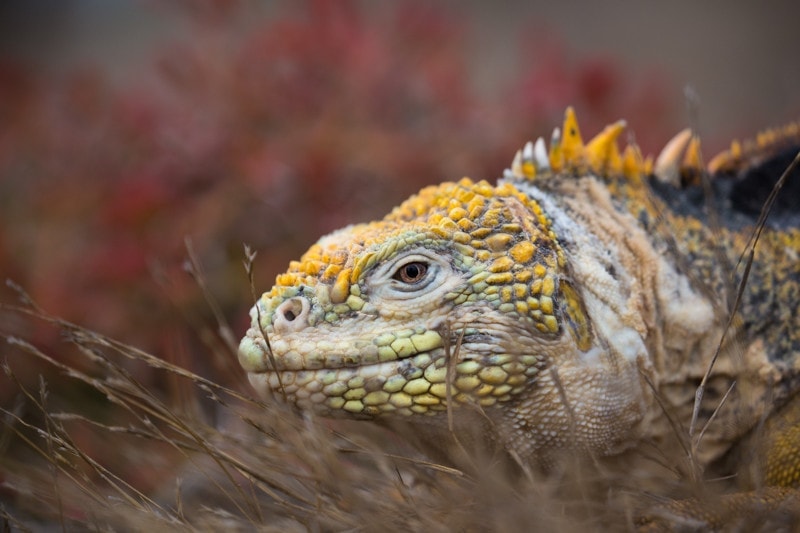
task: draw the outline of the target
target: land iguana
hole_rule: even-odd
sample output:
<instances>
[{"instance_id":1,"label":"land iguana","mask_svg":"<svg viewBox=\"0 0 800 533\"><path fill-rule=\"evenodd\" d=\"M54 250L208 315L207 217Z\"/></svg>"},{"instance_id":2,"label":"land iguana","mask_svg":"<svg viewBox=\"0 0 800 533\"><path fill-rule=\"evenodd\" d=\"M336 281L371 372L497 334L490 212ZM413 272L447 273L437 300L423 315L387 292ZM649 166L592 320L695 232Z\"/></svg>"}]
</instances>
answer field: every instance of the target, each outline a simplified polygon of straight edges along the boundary
<instances>
[{"instance_id":1,"label":"land iguana","mask_svg":"<svg viewBox=\"0 0 800 533\"><path fill-rule=\"evenodd\" d=\"M645 443L676 449L676 425L691 433L694 458L703 467L722 460L755 433L759 434L755 487L762 485L800 486L800 211L793 204L800 196L800 169L792 165L800 143L798 124L766 132L745 143L736 142L704 167L697 137L687 130L673 138L655 162L643 159L634 144L620 152L616 144L625 122L614 123L584 145L573 110L567 109L562 129L555 130L548 149L541 138L520 150L497 185L468 179L427 187L391 211L383 220L350 226L320 238L257 302L251 312L252 324L240 344L239 359L256 391L323 416L408 421L422 435L452 434L496 443L523 465L551 465L565 450L597 457L621 456ZM760 225L761 207L786 169L791 170L766 222Z\"/></svg>"}]
</instances>

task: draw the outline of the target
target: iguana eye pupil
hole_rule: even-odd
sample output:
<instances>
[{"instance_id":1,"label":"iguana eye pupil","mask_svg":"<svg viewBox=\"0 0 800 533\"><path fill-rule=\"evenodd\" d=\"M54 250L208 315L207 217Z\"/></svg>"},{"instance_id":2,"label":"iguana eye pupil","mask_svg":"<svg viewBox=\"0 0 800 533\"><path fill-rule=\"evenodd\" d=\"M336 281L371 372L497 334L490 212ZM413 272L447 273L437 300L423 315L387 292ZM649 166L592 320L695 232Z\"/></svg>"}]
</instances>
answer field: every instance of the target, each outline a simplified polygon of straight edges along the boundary
<instances>
[{"instance_id":1,"label":"iguana eye pupil","mask_svg":"<svg viewBox=\"0 0 800 533\"><path fill-rule=\"evenodd\" d=\"M404 265L398 269L393 278L398 280L404 283L411 284L417 283L423 279L427 273L428 267L425 263L419 262L413 262Z\"/></svg>"}]
</instances>

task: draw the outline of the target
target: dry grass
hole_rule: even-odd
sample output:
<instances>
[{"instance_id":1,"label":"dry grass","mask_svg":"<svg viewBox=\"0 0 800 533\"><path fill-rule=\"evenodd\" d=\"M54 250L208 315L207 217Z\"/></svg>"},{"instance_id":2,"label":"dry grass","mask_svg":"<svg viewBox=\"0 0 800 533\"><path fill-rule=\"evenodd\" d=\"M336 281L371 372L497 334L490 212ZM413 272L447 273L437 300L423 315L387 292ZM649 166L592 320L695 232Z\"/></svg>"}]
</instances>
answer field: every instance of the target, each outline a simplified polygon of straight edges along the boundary
<instances>
[{"instance_id":1,"label":"dry grass","mask_svg":"<svg viewBox=\"0 0 800 533\"><path fill-rule=\"evenodd\" d=\"M302 416L276 403L262 403L241 392L227 388L125 344L46 314L30 304L15 311L52 323L91 364L91 373L60 362L24 338L5 336L16 353L2 366L19 391L17 405L3 411L5 444L16 440L16 450L3 459L3 519L12 529L35 530L46 525L66 529L129 530L235 529L338 531L406 528L413 530L504 530L546 524L548 529L564 531L612 517L594 498L563 500L557 483L533 483L491 467L470 473L425 459L389 432L365 423L331 423ZM97 392L96 402L83 410L67 411L49 397L47 382L41 381L38 390L32 390L16 377L15 367L33 358L55 367L79 389L87 387ZM155 394L133 377L129 362L158 370L173 384L165 394ZM157 478L157 484L139 480L131 463ZM73 436L81 433L81 442L103 443L91 451Z\"/></svg>"},{"instance_id":2,"label":"dry grass","mask_svg":"<svg viewBox=\"0 0 800 533\"><path fill-rule=\"evenodd\" d=\"M621 476L613 465L576 459L545 478L534 471L525 477L496 459L473 458L460 468L427 459L391 432L364 422L332 422L303 416L275 402L254 401L245 386L233 390L128 345L45 313L20 292L22 305L5 310L46 322L62 331L70 346L79 350L88 365L64 364L22 337L4 335L15 353L3 363L4 371L19 391L15 407L3 410L5 428L1 444L15 451L2 459L2 512L6 529L26 531L49 527L67 530L197 530L364 531L398 529L435 531L582 530L631 530L643 525L640 517L648 512L673 525L691 526L686 509L666 495L717 493L714 483L694 482L670 468ZM48 386L42 379L36 391L17 378L15 369L36 359L54 367L79 390L97 392L93 403L70 411L49 395ZM157 371L170 386L158 394L133 377L141 364ZM724 508L724 504L704 504L698 499L691 504L703 511ZM218 339L235 338L228 327L220 325ZM223 340L230 362L235 365L233 346ZM656 486L661 497L643 488Z\"/></svg>"}]
</instances>

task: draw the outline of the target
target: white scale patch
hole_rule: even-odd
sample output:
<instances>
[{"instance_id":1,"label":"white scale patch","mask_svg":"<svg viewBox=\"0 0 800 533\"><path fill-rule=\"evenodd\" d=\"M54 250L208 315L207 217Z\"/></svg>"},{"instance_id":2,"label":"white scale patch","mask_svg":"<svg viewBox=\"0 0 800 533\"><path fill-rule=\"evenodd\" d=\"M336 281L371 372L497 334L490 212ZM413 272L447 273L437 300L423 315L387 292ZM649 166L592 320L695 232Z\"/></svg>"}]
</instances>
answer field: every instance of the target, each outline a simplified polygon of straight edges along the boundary
<instances>
[{"instance_id":1,"label":"white scale patch","mask_svg":"<svg viewBox=\"0 0 800 533\"><path fill-rule=\"evenodd\" d=\"M627 298L631 291L630 282L633 278L607 243L603 243L590 228L579 224L551 195L535 187L515 184L524 192L538 202L553 224L553 228L567 256L569 267L582 297L595 331L603 337L618 355L631 362L635 362L642 356L648 353L642 336L644 332L624 323L624 318L634 316L637 311L629 309L630 303ZM590 349L584 362L599 362L598 357L603 352ZM609 274L612 269L615 275Z\"/></svg>"}]
</instances>

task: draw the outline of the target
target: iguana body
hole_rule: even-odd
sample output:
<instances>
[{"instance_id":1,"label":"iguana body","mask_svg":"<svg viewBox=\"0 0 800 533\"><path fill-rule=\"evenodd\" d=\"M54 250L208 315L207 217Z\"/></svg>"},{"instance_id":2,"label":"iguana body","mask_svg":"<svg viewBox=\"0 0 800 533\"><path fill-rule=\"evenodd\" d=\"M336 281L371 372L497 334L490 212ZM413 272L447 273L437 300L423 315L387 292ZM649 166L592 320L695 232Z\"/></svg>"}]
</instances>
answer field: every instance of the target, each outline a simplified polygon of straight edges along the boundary
<instances>
[{"instance_id":1,"label":"iguana body","mask_svg":"<svg viewBox=\"0 0 800 533\"><path fill-rule=\"evenodd\" d=\"M694 180L699 167L699 146L687 136L663 154L655 168L669 182L655 181L633 147L620 154L615 141L624 125L615 123L584 147L573 113L568 109L562 135L556 135L547 154L543 142L527 146L496 186L467 179L424 189L380 221L348 227L322 238L264 294L252 311L253 324L240 345L239 358L256 390L326 416L403 419L420 423L421 432L447 432L452 415L456 432L476 427L522 462L545 464L564 450L578 450L597 457L618 455L645 442L675 448L675 424L690 425L696 391L720 346L719 355L709 375L694 431L696 437L735 380L735 384L694 452L703 466L724 455L782 406L790 421L799 418L800 362L800 261L800 237L796 214L786 208L772 216L760 237L736 315L728 326L748 257L745 252L759 213L748 212L748 187L758 170L774 169L756 188L768 190L786 166L773 164L783 149L799 145L796 127L745 146L738 145L712 162L713 173L731 175L712 178L715 202L706 209L702 185ZM789 456L788 465L766 475L768 483L800 484L800 450L787 431L799 432L791 423L766 454Z\"/></svg>"}]
</instances>

